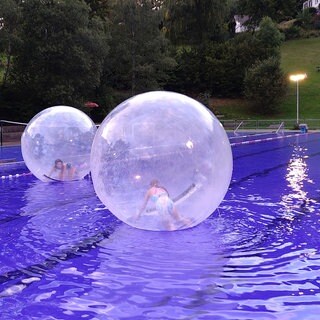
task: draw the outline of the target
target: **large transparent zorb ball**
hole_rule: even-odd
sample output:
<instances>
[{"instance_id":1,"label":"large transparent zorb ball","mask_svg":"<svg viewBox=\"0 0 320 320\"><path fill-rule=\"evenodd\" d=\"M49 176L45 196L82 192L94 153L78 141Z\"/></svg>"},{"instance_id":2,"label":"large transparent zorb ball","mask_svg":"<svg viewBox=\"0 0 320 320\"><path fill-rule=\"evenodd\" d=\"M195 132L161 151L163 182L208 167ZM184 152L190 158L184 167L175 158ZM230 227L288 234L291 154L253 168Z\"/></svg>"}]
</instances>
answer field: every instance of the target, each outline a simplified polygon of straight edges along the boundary
<instances>
[{"instance_id":1,"label":"large transparent zorb ball","mask_svg":"<svg viewBox=\"0 0 320 320\"><path fill-rule=\"evenodd\" d=\"M208 109L198 102L184 95L171 92L158 91L140 94L123 102L108 115L98 130L93 143L91 155L91 168L93 184L99 198L115 216L129 225L146 230L171 230L184 229L197 225L213 213L223 199L229 186L232 172L232 152L226 132L219 121Z\"/></svg>"},{"instance_id":2,"label":"large transparent zorb ball","mask_svg":"<svg viewBox=\"0 0 320 320\"><path fill-rule=\"evenodd\" d=\"M92 120L83 112L72 107L66 106L54 106L44 110L33 117L25 129L21 139L21 145L23 158L30 171L39 179L43 181L50 181L59 180L63 181L70 180L77 180L82 178L90 172L90 155L92 143L96 132L96 127Z\"/></svg>"}]
</instances>

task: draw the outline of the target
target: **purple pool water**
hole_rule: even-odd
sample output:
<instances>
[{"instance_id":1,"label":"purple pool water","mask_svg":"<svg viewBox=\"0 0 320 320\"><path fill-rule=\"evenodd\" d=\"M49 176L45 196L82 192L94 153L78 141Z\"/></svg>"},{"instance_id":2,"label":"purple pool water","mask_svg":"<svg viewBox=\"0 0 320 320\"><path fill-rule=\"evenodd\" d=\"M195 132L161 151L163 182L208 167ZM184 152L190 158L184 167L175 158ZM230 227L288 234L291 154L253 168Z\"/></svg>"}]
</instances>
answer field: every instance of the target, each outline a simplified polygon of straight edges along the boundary
<instances>
[{"instance_id":1,"label":"purple pool water","mask_svg":"<svg viewBox=\"0 0 320 320\"><path fill-rule=\"evenodd\" d=\"M23 159L20 146L11 146L9 147L0 147L0 160L20 161L24 160Z\"/></svg>"},{"instance_id":2,"label":"purple pool water","mask_svg":"<svg viewBox=\"0 0 320 320\"><path fill-rule=\"evenodd\" d=\"M176 232L151 232L134 229L120 222L110 214L96 197L90 180L75 182L46 184L30 176L21 176L22 168L13 168L11 174L18 172L19 176L1 179L0 226L0 319L207 319L221 320L252 319L308 319L317 320L320 312L320 259L319 250L320 238L319 193L320 133L297 136L251 144L238 144L233 147L234 172L229 191L220 207L209 219L192 229Z\"/></svg>"}]
</instances>

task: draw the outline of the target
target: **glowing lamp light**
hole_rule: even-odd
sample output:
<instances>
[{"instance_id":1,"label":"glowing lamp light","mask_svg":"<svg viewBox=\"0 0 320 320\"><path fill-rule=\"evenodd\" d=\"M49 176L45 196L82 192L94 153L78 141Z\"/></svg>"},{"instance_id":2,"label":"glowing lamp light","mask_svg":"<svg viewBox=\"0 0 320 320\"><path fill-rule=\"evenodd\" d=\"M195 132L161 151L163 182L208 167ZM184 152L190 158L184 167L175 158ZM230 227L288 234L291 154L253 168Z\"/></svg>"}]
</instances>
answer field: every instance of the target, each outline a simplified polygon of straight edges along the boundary
<instances>
[{"instance_id":1,"label":"glowing lamp light","mask_svg":"<svg viewBox=\"0 0 320 320\"><path fill-rule=\"evenodd\" d=\"M303 80L307 78L307 74L303 73L305 74L296 74L290 75L289 79L292 81L296 82L296 94L297 100L296 98L297 112L296 122L298 126L299 124L299 81Z\"/></svg>"},{"instance_id":2,"label":"glowing lamp light","mask_svg":"<svg viewBox=\"0 0 320 320\"><path fill-rule=\"evenodd\" d=\"M303 80L306 78L307 78L307 74L293 74L295 75L290 75L290 80L295 82Z\"/></svg>"}]
</instances>

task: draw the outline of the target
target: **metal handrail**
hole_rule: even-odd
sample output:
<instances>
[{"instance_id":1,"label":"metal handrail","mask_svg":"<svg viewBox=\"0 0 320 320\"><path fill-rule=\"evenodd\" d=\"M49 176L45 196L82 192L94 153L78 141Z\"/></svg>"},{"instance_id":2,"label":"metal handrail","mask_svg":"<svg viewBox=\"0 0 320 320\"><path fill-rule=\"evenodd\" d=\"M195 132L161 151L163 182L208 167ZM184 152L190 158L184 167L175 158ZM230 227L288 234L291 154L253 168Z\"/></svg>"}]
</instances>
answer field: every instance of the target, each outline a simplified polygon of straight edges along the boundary
<instances>
[{"instance_id":1,"label":"metal handrail","mask_svg":"<svg viewBox=\"0 0 320 320\"><path fill-rule=\"evenodd\" d=\"M12 124L23 125L27 126L27 123L19 122L12 121L6 120L0 120L0 146L3 146L3 123Z\"/></svg>"},{"instance_id":2,"label":"metal handrail","mask_svg":"<svg viewBox=\"0 0 320 320\"><path fill-rule=\"evenodd\" d=\"M240 128L244 122L245 121L241 121L239 125L238 125L234 131L234 133L235 135Z\"/></svg>"},{"instance_id":3,"label":"metal handrail","mask_svg":"<svg viewBox=\"0 0 320 320\"><path fill-rule=\"evenodd\" d=\"M28 124L29 123L18 122L6 120L0 120L0 123L4 123L13 124L23 125L27 126Z\"/></svg>"},{"instance_id":4,"label":"metal handrail","mask_svg":"<svg viewBox=\"0 0 320 320\"><path fill-rule=\"evenodd\" d=\"M296 119L274 119L262 120L264 119L255 120L247 119L249 120L244 119L232 120L220 119L221 124L222 123L226 130L230 130L234 131L237 127L239 123L244 122L241 126L241 130L247 129L250 130L262 130L267 129L265 130L271 129L275 130L279 128L279 124L283 122L286 129L296 129ZM309 128L309 129L318 130L320 129L320 118L316 119L300 119L300 123L307 123Z\"/></svg>"},{"instance_id":5,"label":"metal handrail","mask_svg":"<svg viewBox=\"0 0 320 320\"><path fill-rule=\"evenodd\" d=\"M7 123L8 124L12 124L27 126L28 124L28 123L12 121L8 120L0 120L0 146L3 146L3 124ZM99 128L100 124L96 124L96 127Z\"/></svg>"},{"instance_id":6,"label":"metal handrail","mask_svg":"<svg viewBox=\"0 0 320 320\"><path fill-rule=\"evenodd\" d=\"M281 122L281 123L277 130L276 129L276 134L278 134L281 128L284 127L284 122Z\"/></svg>"}]
</instances>

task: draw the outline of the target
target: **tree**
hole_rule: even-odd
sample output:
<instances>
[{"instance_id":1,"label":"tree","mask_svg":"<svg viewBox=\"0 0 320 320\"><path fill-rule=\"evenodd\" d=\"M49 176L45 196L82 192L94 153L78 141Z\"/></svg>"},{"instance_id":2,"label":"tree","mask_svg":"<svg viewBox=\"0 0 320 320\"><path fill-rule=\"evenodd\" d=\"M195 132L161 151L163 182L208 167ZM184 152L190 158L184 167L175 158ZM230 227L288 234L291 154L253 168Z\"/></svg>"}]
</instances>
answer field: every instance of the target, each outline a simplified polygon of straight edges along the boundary
<instances>
[{"instance_id":1,"label":"tree","mask_svg":"<svg viewBox=\"0 0 320 320\"><path fill-rule=\"evenodd\" d=\"M313 26L314 19L313 16L312 11L311 11L308 9L303 9L297 16L298 21L297 23L303 27L305 29L311 29Z\"/></svg>"},{"instance_id":2,"label":"tree","mask_svg":"<svg viewBox=\"0 0 320 320\"><path fill-rule=\"evenodd\" d=\"M32 99L32 103L41 105L70 104L76 106L81 106L85 97L89 96L99 84L102 67L108 48L107 43L108 35L105 23L96 16L89 18L89 7L81 0L70 1L56 0L29 0L22 3L22 13L23 17L20 32L20 36L23 40L17 51L14 67L11 78L15 87L21 94L24 99L28 100Z\"/></svg>"},{"instance_id":3,"label":"tree","mask_svg":"<svg viewBox=\"0 0 320 320\"><path fill-rule=\"evenodd\" d=\"M260 49L261 54L259 56L260 59L266 59L272 56L280 56L280 46L283 40L283 36L275 24L270 17L264 17L261 21L259 25L259 31L255 35L258 42L257 45Z\"/></svg>"},{"instance_id":4,"label":"tree","mask_svg":"<svg viewBox=\"0 0 320 320\"><path fill-rule=\"evenodd\" d=\"M110 44L110 54L106 64L104 81L108 86L118 90L129 91L134 94L148 90L161 89L166 82L168 77L168 72L174 67L175 63L170 50L170 43L159 29L159 25L161 21L161 12L153 9L154 2L143 0L135 2L130 0L123 0L117 2L113 8L114 15L112 19L112 25L111 29L112 37Z\"/></svg>"},{"instance_id":5,"label":"tree","mask_svg":"<svg viewBox=\"0 0 320 320\"><path fill-rule=\"evenodd\" d=\"M272 57L280 58L280 44L282 40L282 36L270 18L264 18L260 25L260 30L254 34L250 33L242 33L224 42L207 42L198 46L194 46L190 49L186 48L178 52L177 57L178 66L175 70L174 76L170 83L170 90L190 92L208 92L217 96L232 97L242 95L244 88L244 80L246 72L256 62Z\"/></svg>"},{"instance_id":6,"label":"tree","mask_svg":"<svg viewBox=\"0 0 320 320\"><path fill-rule=\"evenodd\" d=\"M245 94L246 98L250 101L255 111L262 114L273 114L277 112L277 105L286 93L287 85L286 79L280 67L280 60L276 57L270 57L268 59L256 62L247 72L244 80Z\"/></svg>"},{"instance_id":7,"label":"tree","mask_svg":"<svg viewBox=\"0 0 320 320\"><path fill-rule=\"evenodd\" d=\"M303 5L306 0L296 0L295 3L295 7L293 8L294 12L293 18L294 17L296 17L303 9Z\"/></svg>"},{"instance_id":8,"label":"tree","mask_svg":"<svg viewBox=\"0 0 320 320\"><path fill-rule=\"evenodd\" d=\"M89 13L91 17L95 16L100 18L104 20L106 20L110 17L111 7L111 0L85 0L86 4L90 7L90 13Z\"/></svg>"},{"instance_id":9,"label":"tree","mask_svg":"<svg viewBox=\"0 0 320 320\"><path fill-rule=\"evenodd\" d=\"M177 44L200 44L208 40L220 40L227 31L227 27L225 23L228 17L229 1L211 0L183 0L177 1L168 0L164 1L165 15L165 26L170 39Z\"/></svg>"},{"instance_id":10,"label":"tree","mask_svg":"<svg viewBox=\"0 0 320 320\"><path fill-rule=\"evenodd\" d=\"M18 29L19 25L21 21L21 16L20 12L19 1L9 0L2 0L0 3L0 16L2 19L2 25L0 29L0 47L3 51L5 56L5 65L3 77L2 82L2 86L5 87L11 70L12 62L12 57L14 53L16 47L19 42Z\"/></svg>"},{"instance_id":11,"label":"tree","mask_svg":"<svg viewBox=\"0 0 320 320\"><path fill-rule=\"evenodd\" d=\"M247 24L248 26L253 28L259 25L263 17L268 16L274 21L279 22L293 18L296 14L297 0L238 0L238 14L245 15L249 17Z\"/></svg>"}]
</instances>

